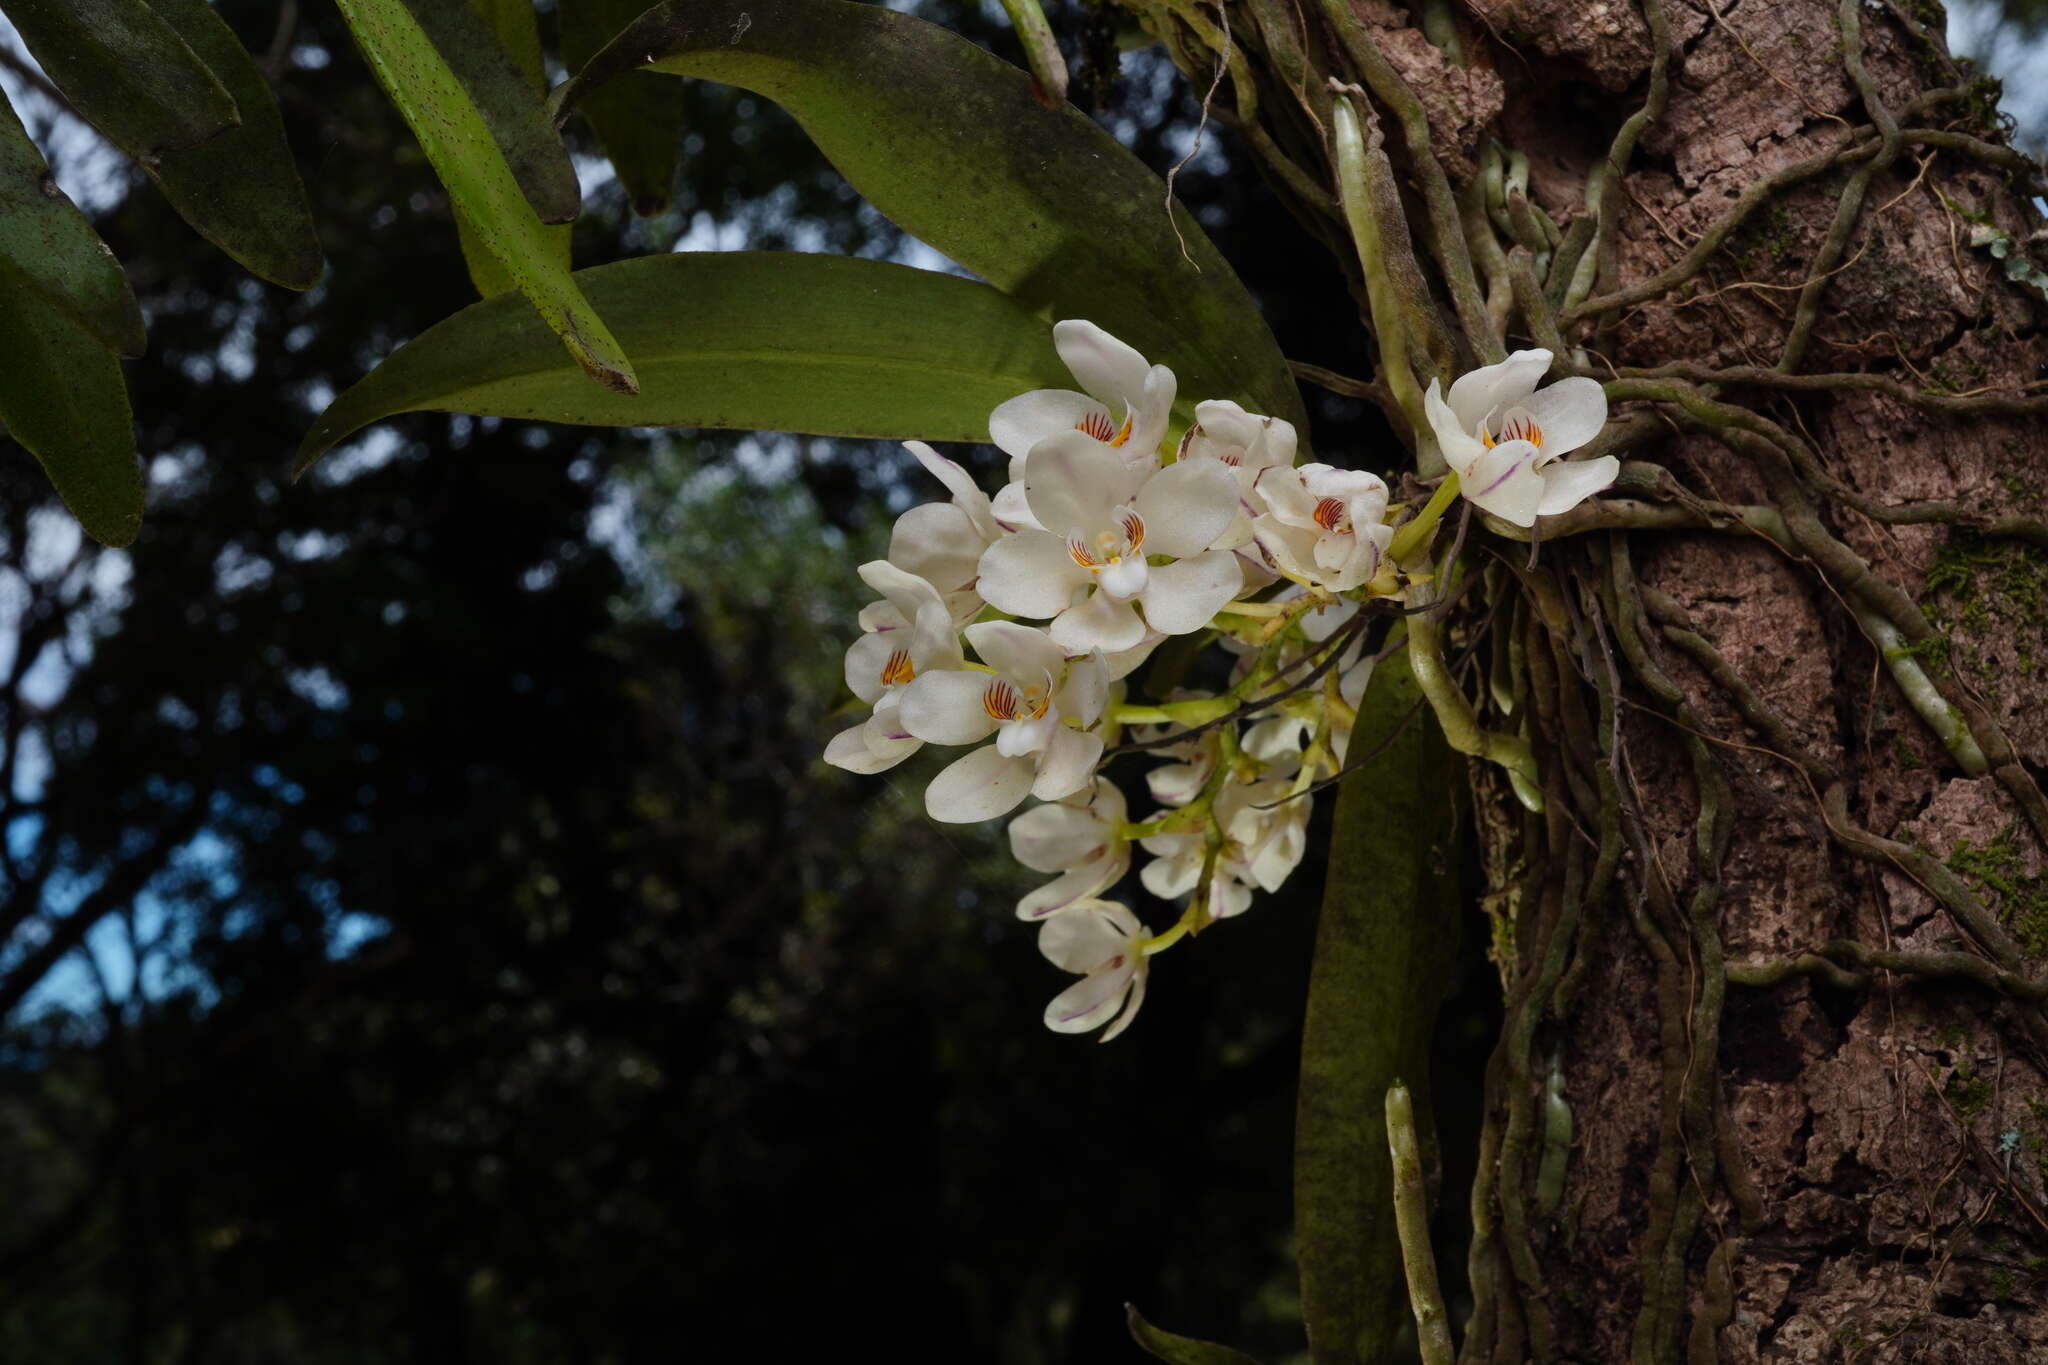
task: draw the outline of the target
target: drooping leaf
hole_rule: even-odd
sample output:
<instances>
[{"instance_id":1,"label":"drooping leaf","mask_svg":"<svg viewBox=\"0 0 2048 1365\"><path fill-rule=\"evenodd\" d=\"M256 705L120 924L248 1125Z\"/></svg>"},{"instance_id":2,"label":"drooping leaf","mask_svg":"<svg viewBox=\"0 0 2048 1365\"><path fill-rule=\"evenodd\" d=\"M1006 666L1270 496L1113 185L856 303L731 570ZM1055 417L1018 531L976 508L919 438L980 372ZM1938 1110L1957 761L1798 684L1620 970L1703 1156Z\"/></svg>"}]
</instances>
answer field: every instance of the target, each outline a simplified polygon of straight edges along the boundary
<instances>
[{"instance_id":1,"label":"drooping leaf","mask_svg":"<svg viewBox=\"0 0 2048 1365\"><path fill-rule=\"evenodd\" d=\"M1405 1318L1401 1290L1405 1282L1391 1203L1393 1174L1385 1132L1385 1094L1396 1078L1428 1076L1429 1041L1454 962L1457 920L1451 755L1408 667L1406 652L1397 652L1376 667L1348 750L1353 757L1378 752L1369 767L1345 780L1340 789L1308 998L1296 1127L1295 1201L1304 1314L1314 1361L1366 1365L1386 1359ZM1426 1114L1426 1097L1418 1088L1415 1103Z\"/></svg>"},{"instance_id":2,"label":"drooping leaf","mask_svg":"<svg viewBox=\"0 0 2048 1365\"><path fill-rule=\"evenodd\" d=\"M106 546L125 546L135 539L142 517L143 484L126 387L117 358L92 335L8 274L0 276L0 415L7 434L37 457L60 496L87 533Z\"/></svg>"},{"instance_id":3,"label":"drooping leaf","mask_svg":"<svg viewBox=\"0 0 2048 1365\"><path fill-rule=\"evenodd\" d=\"M289 288L304 290L318 282L325 264L307 196L287 142L277 102L264 76L234 34L206 0L146 0L226 85L240 110L241 123L200 146L164 151L155 165L143 166L177 212L198 232L258 277Z\"/></svg>"},{"instance_id":4,"label":"drooping leaf","mask_svg":"<svg viewBox=\"0 0 2048 1365\"><path fill-rule=\"evenodd\" d=\"M1068 382L1045 322L987 284L882 262L826 255L763 253L673 253L584 269L575 278L639 359L643 390L633 399L584 384L530 312L508 295L473 304L407 343L331 405L304 440L296 467L301 472L333 445L372 422L409 410L443 410L591 425L651 425L792 431L828 435L984 442L990 409L1019 392Z\"/></svg>"},{"instance_id":5,"label":"drooping leaf","mask_svg":"<svg viewBox=\"0 0 2048 1365\"><path fill-rule=\"evenodd\" d=\"M1177 372L1184 395L1229 398L1303 426L1299 395L1273 337L1241 282L1185 209L1167 211L1162 180L1071 106L1048 109L1033 96L1031 77L945 29L882 7L835 0L668 0L631 25L556 95L562 111L605 80L641 67L721 81L754 91L785 106L852 185L899 225L1031 307L1055 318L1088 318Z\"/></svg>"},{"instance_id":6,"label":"drooping leaf","mask_svg":"<svg viewBox=\"0 0 2048 1365\"><path fill-rule=\"evenodd\" d=\"M142 0L5 0L3 9L42 68L76 110L125 153L147 167L165 150L197 145L238 123L237 104L224 84L178 32Z\"/></svg>"},{"instance_id":7,"label":"drooping leaf","mask_svg":"<svg viewBox=\"0 0 2048 1365\"><path fill-rule=\"evenodd\" d=\"M535 101L539 101L546 91L545 67L537 13L531 0L468 0L530 85ZM516 282L461 217L457 216L458 240L470 277L481 298L516 289ZM562 270L567 271L571 266L572 228L564 224L548 226L546 233L552 254Z\"/></svg>"},{"instance_id":8,"label":"drooping leaf","mask_svg":"<svg viewBox=\"0 0 2048 1365\"><path fill-rule=\"evenodd\" d=\"M83 214L55 183L44 160L6 100L0 94L0 274L11 273L27 289L89 331L103 346L127 355L141 355L146 343L142 314L124 271Z\"/></svg>"},{"instance_id":9,"label":"drooping leaf","mask_svg":"<svg viewBox=\"0 0 2048 1365\"><path fill-rule=\"evenodd\" d=\"M1133 1339L1150 1355L1171 1365L1260 1365L1255 1358L1227 1346L1177 1335L1163 1330L1148 1322L1134 1305L1126 1304L1127 1323Z\"/></svg>"},{"instance_id":10,"label":"drooping leaf","mask_svg":"<svg viewBox=\"0 0 2048 1365\"><path fill-rule=\"evenodd\" d=\"M456 208L583 369L597 383L621 393L636 393L639 384L623 350L557 257L546 228L527 201L483 119L455 75L400 0L336 0L379 80L407 121L447 189Z\"/></svg>"},{"instance_id":11,"label":"drooping leaf","mask_svg":"<svg viewBox=\"0 0 2048 1365\"><path fill-rule=\"evenodd\" d=\"M543 114L537 85L499 38L481 0L404 0L405 6L459 82L487 126L532 207L543 223L571 223L580 211L580 185L561 139Z\"/></svg>"},{"instance_id":12,"label":"drooping leaf","mask_svg":"<svg viewBox=\"0 0 2048 1365\"><path fill-rule=\"evenodd\" d=\"M648 73L629 74L594 91L582 102L581 111L602 144L636 213L646 217L665 211L671 198L683 128L683 94L674 81ZM572 71L579 69L622 29L647 9L649 0L557 0L563 60Z\"/></svg>"}]
</instances>

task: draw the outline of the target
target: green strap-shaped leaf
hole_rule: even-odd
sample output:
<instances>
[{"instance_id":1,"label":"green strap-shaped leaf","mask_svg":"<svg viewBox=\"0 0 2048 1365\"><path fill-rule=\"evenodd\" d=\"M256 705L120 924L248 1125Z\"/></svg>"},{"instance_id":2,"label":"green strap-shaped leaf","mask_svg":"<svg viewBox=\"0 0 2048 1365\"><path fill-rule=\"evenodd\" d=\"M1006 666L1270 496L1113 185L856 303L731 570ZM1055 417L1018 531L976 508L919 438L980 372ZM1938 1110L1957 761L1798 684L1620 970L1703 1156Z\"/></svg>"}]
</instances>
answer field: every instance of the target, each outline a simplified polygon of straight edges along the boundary
<instances>
[{"instance_id":1,"label":"green strap-shaped leaf","mask_svg":"<svg viewBox=\"0 0 2048 1365\"><path fill-rule=\"evenodd\" d=\"M602 386L623 393L637 393L638 382L623 349L558 260L545 227L527 201L483 119L455 75L400 0L336 0L377 77L407 121L450 194L454 205L583 369Z\"/></svg>"},{"instance_id":2,"label":"green strap-shaped leaf","mask_svg":"<svg viewBox=\"0 0 2048 1365\"><path fill-rule=\"evenodd\" d=\"M325 264L307 196L287 142L276 99L263 75L229 27L205 0L146 0L226 85L240 110L242 123L199 147L167 150L146 170L176 211L197 231L256 276L301 291L318 282Z\"/></svg>"},{"instance_id":3,"label":"green strap-shaped leaf","mask_svg":"<svg viewBox=\"0 0 2048 1365\"><path fill-rule=\"evenodd\" d=\"M591 425L649 425L794 431L825 435L985 441L989 410L1017 393L1066 381L1046 323L997 290L972 280L863 259L799 253L685 253L646 257L578 271L575 278L639 359L642 393L630 400L583 383L531 314L509 295L482 301L444 320L402 347L325 411L301 446L297 471L361 427L403 411L443 410Z\"/></svg>"},{"instance_id":4,"label":"green strap-shaped leaf","mask_svg":"<svg viewBox=\"0 0 2048 1365\"><path fill-rule=\"evenodd\" d=\"M1163 1330L1148 1322L1134 1305L1126 1304L1127 1325L1135 1342L1154 1358L1175 1365L1260 1365L1255 1358L1227 1346L1177 1335Z\"/></svg>"},{"instance_id":5,"label":"green strap-shaped leaf","mask_svg":"<svg viewBox=\"0 0 2048 1365\"><path fill-rule=\"evenodd\" d=\"M218 77L175 29L141 0L4 0L3 9L44 71L77 111L129 156L148 166L165 150L196 145L238 123L237 103Z\"/></svg>"},{"instance_id":6,"label":"green strap-shaped leaf","mask_svg":"<svg viewBox=\"0 0 2048 1365\"><path fill-rule=\"evenodd\" d=\"M648 73L629 74L592 92L581 104L581 111L602 144L636 213L646 217L663 212L670 203L683 129L683 94L674 81ZM648 7L648 0L557 0L563 61L574 72Z\"/></svg>"},{"instance_id":7,"label":"green strap-shaped leaf","mask_svg":"<svg viewBox=\"0 0 2048 1365\"><path fill-rule=\"evenodd\" d=\"M528 83L537 103L546 92L545 66L537 13L531 0L468 0ZM486 298L516 289L515 280L458 214L458 238L466 266L479 295ZM547 227L546 234L553 258L565 272L571 266L572 228L564 224Z\"/></svg>"},{"instance_id":8,"label":"green strap-shaped leaf","mask_svg":"<svg viewBox=\"0 0 2048 1365\"><path fill-rule=\"evenodd\" d=\"M889 9L839 0L669 0L634 22L557 95L566 110L597 84L640 66L742 86L784 105L853 186L902 227L1031 307L1057 318L1085 318L1176 370L1184 395L1233 399L1303 426L1300 398L1276 343L1242 283L1185 210L1167 211L1162 181L1071 106L1048 109L1033 96L1031 78L954 33Z\"/></svg>"},{"instance_id":9,"label":"green strap-shaped leaf","mask_svg":"<svg viewBox=\"0 0 2048 1365\"><path fill-rule=\"evenodd\" d=\"M492 18L483 12L484 0L403 0L405 7L459 81L496 142L530 204L544 223L572 223L580 210L580 187L563 142L542 112L538 83L530 78L497 35Z\"/></svg>"},{"instance_id":10,"label":"green strap-shaped leaf","mask_svg":"<svg viewBox=\"0 0 2048 1365\"><path fill-rule=\"evenodd\" d=\"M1452 786L1455 767L1447 747L1400 651L1379 663L1348 747L1351 756L1378 755L1341 785L1310 985L1297 1116L1295 1164L1296 1220L1304 1313L1315 1365L1374 1365L1386 1359L1405 1318L1402 1288L1405 1283L1392 1207L1392 1170L1385 1130L1385 1094L1395 1079L1428 1077L1429 1040L1454 961L1458 912Z\"/></svg>"},{"instance_id":11,"label":"green strap-shaped leaf","mask_svg":"<svg viewBox=\"0 0 2048 1365\"><path fill-rule=\"evenodd\" d=\"M141 355L146 343L142 314L123 270L91 225L50 176L48 167L4 96L0 94L0 274L11 273L21 285L89 331L103 346L127 355Z\"/></svg>"},{"instance_id":12,"label":"green strap-shaped leaf","mask_svg":"<svg viewBox=\"0 0 2048 1365\"><path fill-rule=\"evenodd\" d=\"M8 435L36 456L62 499L90 536L104 544L119 547L133 542L141 523L143 484L125 383L117 359L96 338L9 275L0 275L0 416Z\"/></svg>"}]
</instances>

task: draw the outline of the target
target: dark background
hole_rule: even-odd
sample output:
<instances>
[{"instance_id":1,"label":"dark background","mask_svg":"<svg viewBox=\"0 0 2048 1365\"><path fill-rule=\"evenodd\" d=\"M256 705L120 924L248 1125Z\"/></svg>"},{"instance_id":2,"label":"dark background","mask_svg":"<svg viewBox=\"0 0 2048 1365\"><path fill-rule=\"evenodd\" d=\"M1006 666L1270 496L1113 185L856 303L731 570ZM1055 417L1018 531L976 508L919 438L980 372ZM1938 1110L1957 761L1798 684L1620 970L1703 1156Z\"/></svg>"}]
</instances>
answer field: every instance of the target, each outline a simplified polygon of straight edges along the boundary
<instances>
[{"instance_id":1,"label":"dark background","mask_svg":"<svg viewBox=\"0 0 2048 1365\"><path fill-rule=\"evenodd\" d=\"M1326 820L1287 890L1160 962L1142 1018L1111 1046L1047 1033L1040 1011L1070 979L1042 960L1011 906L1034 878L1009 859L997 827L933 826L921 812L932 757L860 779L818 761L841 716L840 657L893 514L940 491L894 447L764 435L569 429L420 414L368 433L293 487L287 458L318 407L408 336L471 301L444 195L325 4L223 2L252 52L269 54L330 261L326 281L304 296L260 285L192 235L147 185L41 100L17 106L127 267L150 318L150 354L126 367L151 486L143 536L125 553L82 544L24 451L0 440L0 1208L0 1362L604 1362L881 1357L1009 1362L1132 1361L1121 1305L1278 1361L1302 1350L1289 1235L1293 1083ZM855 197L774 106L724 88L690 83L682 172L668 213L636 221L590 146L579 265L677 246L848 251L933 264ZM1370 366L1340 275L1269 197L1216 124L1176 185L1260 299L1286 353L1350 374ZM1078 96L1161 172L1190 146L1197 103L1154 48ZM1439 1059L1453 1169L1496 1008L1475 943ZM1382 467L1394 452L1358 403L1311 391L1319 458ZM935 2L918 10L1013 56L998 14ZM1070 37L1091 22L1074 7L1054 14ZM991 478L992 449L953 451Z\"/></svg>"}]
</instances>

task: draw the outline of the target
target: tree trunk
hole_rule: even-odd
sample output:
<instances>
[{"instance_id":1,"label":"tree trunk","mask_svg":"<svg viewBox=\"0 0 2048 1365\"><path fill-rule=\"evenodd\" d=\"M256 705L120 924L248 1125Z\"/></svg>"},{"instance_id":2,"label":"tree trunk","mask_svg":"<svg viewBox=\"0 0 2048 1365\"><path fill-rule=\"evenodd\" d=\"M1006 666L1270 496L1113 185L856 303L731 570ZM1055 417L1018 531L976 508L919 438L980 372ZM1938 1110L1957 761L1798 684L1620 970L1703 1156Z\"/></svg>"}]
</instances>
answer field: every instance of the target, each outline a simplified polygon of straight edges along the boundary
<instances>
[{"instance_id":1,"label":"tree trunk","mask_svg":"<svg viewBox=\"0 0 2048 1365\"><path fill-rule=\"evenodd\" d=\"M1615 412L1601 447L1629 460L1617 490L1529 533L1475 520L1466 554L1483 579L1454 615L1453 641L1476 646L1463 684L1491 728L1529 734L1539 755L1545 812L1526 814L1497 770L1470 760L1507 1020L1490 1065L1462 1361L2014 1361L2048 1359L2048 980L2048 881L2042 880L2048 728L2038 671L2048 656L2044 495L2042 268L2033 261L2035 166L2008 148L1991 85L1948 58L1939 8L1925 1L1423 0L1238 0L1221 9L1176 0L1144 14L1202 90L1227 53L1214 113L1235 119L1269 179L1369 295L1336 198L1328 139L1335 82L1357 84L1397 171L1408 238L1385 253L1397 286L1412 253L1410 355L1424 384L1532 344L1558 352L1557 370L1605 379ZM1383 372L1372 390L1398 432L1415 428ZM1355 1343L1316 1336L1318 1362L1357 1359Z\"/></svg>"}]
</instances>

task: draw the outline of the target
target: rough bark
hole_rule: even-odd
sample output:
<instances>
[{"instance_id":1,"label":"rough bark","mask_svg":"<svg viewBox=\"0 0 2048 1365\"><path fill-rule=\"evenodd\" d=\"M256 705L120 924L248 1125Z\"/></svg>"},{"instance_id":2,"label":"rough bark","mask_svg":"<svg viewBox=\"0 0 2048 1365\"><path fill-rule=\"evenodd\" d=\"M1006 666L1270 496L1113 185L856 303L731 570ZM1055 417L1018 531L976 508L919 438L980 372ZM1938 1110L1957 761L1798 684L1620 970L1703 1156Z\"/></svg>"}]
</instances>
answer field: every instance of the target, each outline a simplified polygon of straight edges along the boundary
<instances>
[{"instance_id":1,"label":"rough bark","mask_svg":"<svg viewBox=\"0 0 2048 1365\"><path fill-rule=\"evenodd\" d=\"M1549 800L1543 816L1522 815L1493 771L1473 765L1509 1019L1490 1069L1464 1361L2022 1361L2048 1358L2048 880L2043 879L2048 721L2039 671L2048 659L2048 447L2033 167L2007 147L1992 88L1948 58L1936 5L1823 0L1417 0L1232 0L1227 40L1217 8L1175 0L1141 12L1191 72L1229 55L1218 112L1235 116L1272 182L1355 275L1330 186L1328 78L1364 87L1400 172L1415 252L1461 369L1521 345L1564 343L1558 369L1613 380L1609 446L1632 461L1615 496L1540 528L1541 553L1474 525L1487 585L1460 611L1480 672L1514 696L1488 723L1533 734ZM1574 1138L1546 1153L1546 1120L1569 1108Z\"/></svg>"}]
</instances>

